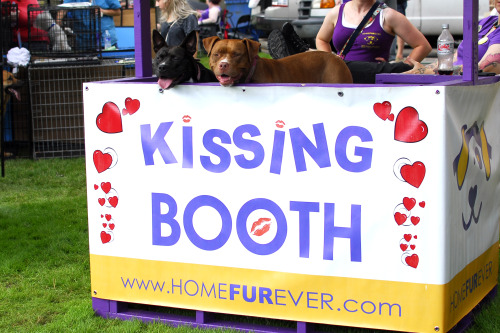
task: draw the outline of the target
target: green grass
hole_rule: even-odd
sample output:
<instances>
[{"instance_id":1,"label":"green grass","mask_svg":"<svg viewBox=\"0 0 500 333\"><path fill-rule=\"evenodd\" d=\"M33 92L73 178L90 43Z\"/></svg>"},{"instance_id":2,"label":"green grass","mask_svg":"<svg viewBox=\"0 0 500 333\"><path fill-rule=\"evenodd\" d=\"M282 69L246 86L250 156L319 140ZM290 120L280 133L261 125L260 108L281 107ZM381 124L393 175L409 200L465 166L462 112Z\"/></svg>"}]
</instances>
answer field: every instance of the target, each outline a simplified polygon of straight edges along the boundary
<instances>
[{"instance_id":1,"label":"green grass","mask_svg":"<svg viewBox=\"0 0 500 333\"><path fill-rule=\"evenodd\" d=\"M0 178L0 332L167 332L175 329L159 323L148 324L137 321L108 320L94 315L91 304L87 219L84 158L77 159L23 160L22 159L6 161L6 178ZM496 297L493 302L489 303L477 317L475 324L468 332L473 333L500 332L500 297ZM374 332L369 330L323 326L326 331L345 332ZM208 332L221 332L222 330L199 330L183 327L174 330L181 333Z\"/></svg>"}]
</instances>

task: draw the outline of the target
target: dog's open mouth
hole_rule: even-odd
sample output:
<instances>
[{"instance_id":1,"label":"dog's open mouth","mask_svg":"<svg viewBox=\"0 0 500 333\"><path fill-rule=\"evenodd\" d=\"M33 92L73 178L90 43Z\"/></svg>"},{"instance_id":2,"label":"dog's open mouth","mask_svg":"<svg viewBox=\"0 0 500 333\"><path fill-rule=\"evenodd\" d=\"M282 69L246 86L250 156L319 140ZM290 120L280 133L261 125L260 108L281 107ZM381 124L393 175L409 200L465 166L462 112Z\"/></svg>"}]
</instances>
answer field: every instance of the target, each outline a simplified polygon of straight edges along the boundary
<instances>
[{"instance_id":1,"label":"dog's open mouth","mask_svg":"<svg viewBox=\"0 0 500 333\"><path fill-rule=\"evenodd\" d=\"M217 80L219 81L222 86L231 86L236 83L238 82L242 75L242 74L237 75L239 76L233 77L232 77L226 74L224 74L216 76Z\"/></svg>"},{"instance_id":2,"label":"dog's open mouth","mask_svg":"<svg viewBox=\"0 0 500 333\"><path fill-rule=\"evenodd\" d=\"M13 96L19 101L21 100L21 96L20 91L17 87L9 86L10 87L6 87L5 90L7 93Z\"/></svg>"},{"instance_id":3,"label":"dog's open mouth","mask_svg":"<svg viewBox=\"0 0 500 333\"><path fill-rule=\"evenodd\" d=\"M178 78L172 78L160 77L158 80L158 85L163 89L168 89L174 86L178 82Z\"/></svg>"}]
</instances>

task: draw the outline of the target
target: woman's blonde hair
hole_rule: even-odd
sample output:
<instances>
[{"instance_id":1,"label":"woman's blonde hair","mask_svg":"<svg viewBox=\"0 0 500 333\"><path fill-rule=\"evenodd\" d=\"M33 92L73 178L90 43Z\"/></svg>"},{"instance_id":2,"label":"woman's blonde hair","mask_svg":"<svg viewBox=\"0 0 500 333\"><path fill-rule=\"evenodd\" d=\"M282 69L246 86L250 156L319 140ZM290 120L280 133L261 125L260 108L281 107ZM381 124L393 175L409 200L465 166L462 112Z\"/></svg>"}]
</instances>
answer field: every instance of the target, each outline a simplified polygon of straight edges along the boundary
<instances>
[{"instance_id":1,"label":"woman's blonde hair","mask_svg":"<svg viewBox=\"0 0 500 333\"><path fill-rule=\"evenodd\" d=\"M165 4L165 10L163 10L160 20L163 22L168 20L169 18L177 20L180 19L184 19L190 15L194 15L196 16L199 14L194 10L192 9L186 0L158 0Z\"/></svg>"}]
</instances>

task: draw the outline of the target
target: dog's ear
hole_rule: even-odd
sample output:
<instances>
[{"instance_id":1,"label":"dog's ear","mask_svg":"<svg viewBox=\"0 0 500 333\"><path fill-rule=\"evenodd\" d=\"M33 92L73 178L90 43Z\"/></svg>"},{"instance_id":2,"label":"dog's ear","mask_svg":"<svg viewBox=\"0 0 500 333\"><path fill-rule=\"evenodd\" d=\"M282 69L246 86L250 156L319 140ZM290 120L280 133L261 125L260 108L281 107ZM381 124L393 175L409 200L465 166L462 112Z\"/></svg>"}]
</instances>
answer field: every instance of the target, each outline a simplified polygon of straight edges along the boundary
<instances>
[{"instance_id":1,"label":"dog's ear","mask_svg":"<svg viewBox=\"0 0 500 333\"><path fill-rule=\"evenodd\" d=\"M193 56L196 53L197 49L197 43L198 39L197 35L197 31L193 30L186 36L181 45L181 47L185 48L189 54Z\"/></svg>"},{"instance_id":2,"label":"dog's ear","mask_svg":"<svg viewBox=\"0 0 500 333\"><path fill-rule=\"evenodd\" d=\"M202 40L203 44L203 45L208 55L210 56L211 52L212 49L215 43L220 40L220 38L216 36L212 36L210 37L205 38Z\"/></svg>"},{"instance_id":3,"label":"dog's ear","mask_svg":"<svg viewBox=\"0 0 500 333\"><path fill-rule=\"evenodd\" d=\"M157 53L162 47L167 46L166 42L162 35L156 30L153 30L153 32L152 39L154 52Z\"/></svg>"},{"instance_id":4,"label":"dog's ear","mask_svg":"<svg viewBox=\"0 0 500 333\"><path fill-rule=\"evenodd\" d=\"M249 59L250 63L253 63L254 59L259 56L258 55L261 43L260 45L260 43L250 39L245 38L245 39L242 40L244 44L245 44L248 51Z\"/></svg>"}]
</instances>

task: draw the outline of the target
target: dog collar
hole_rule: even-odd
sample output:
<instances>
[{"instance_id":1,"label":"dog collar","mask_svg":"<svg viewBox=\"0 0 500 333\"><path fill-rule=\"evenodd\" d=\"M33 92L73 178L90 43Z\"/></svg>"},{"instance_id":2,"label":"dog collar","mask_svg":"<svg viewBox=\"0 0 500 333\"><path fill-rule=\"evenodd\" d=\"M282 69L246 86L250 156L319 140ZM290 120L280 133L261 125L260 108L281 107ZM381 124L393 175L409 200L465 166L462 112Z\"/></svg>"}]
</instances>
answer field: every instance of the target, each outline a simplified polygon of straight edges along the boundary
<instances>
[{"instance_id":1,"label":"dog collar","mask_svg":"<svg viewBox=\"0 0 500 333\"><path fill-rule=\"evenodd\" d=\"M253 61L252 66L248 75L245 81L245 83L249 83L255 71L257 63L258 56L255 56L254 60Z\"/></svg>"}]
</instances>

